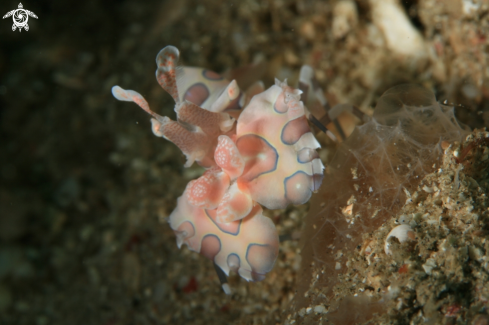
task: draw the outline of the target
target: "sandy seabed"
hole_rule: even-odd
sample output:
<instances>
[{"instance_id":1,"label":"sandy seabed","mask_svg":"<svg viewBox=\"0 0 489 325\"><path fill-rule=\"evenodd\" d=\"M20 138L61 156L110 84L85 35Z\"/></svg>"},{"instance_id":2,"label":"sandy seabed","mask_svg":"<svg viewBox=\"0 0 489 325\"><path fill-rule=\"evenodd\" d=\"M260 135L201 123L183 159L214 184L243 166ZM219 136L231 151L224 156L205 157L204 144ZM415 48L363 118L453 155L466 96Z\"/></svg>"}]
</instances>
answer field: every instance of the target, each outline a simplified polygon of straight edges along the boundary
<instances>
[{"instance_id":1,"label":"sandy seabed","mask_svg":"<svg viewBox=\"0 0 489 325\"><path fill-rule=\"evenodd\" d=\"M385 308L370 320L371 324L418 324L430 319L435 323L458 324L485 324L488 295L485 288L487 239L485 219L487 185L485 173L474 175L459 169L454 153L484 134L476 132L468 142L453 143L442 155L445 172L426 175L423 185L440 188L441 202L426 190L426 204L440 210L441 219L429 219L418 206L405 207L378 229L366 234L360 249L342 257L350 259L349 268L372 279L367 289L364 278L346 270L339 278L345 284L335 287L336 298L323 296L310 280L321 267L305 268L301 263L301 241L282 242L276 266L261 283L247 283L234 273L229 280L234 293L230 296L223 295L211 261L184 248L178 251L173 234L166 221L188 181L203 173L200 167L183 168L184 157L174 145L152 135L148 116L134 105L117 102L109 91L114 84L141 92L156 112L174 118L173 102L154 80L155 57L159 50L169 44L179 47L184 65L205 67L220 72L245 65L262 56L268 65L262 79L268 87L275 77L295 83L302 64L312 65L330 103L351 103L368 113L385 90L400 83L413 82L433 91L439 101L454 105L457 119L474 129L489 126L488 1L450 0L402 1L316 1L302 0L236 1L184 0L140 3L132 1L39 2L23 3L25 9L33 11L39 19L29 18L29 31L12 32L10 17L0 23L0 324L265 324L336 323L328 319L329 307L362 287L367 292L392 292ZM414 248L407 243L394 248L397 253L388 258L383 251L383 240L402 215L411 216L417 239ZM300 231L311 204L266 212L282 235ZM323 148L320 154L325 163L330 162L338 145L319 135ZM487 143L480 141L466 157L482 161ZM450 192L456 170L460 172L457 193ZM15 2L0 5L3 13L18 7ZM452 276L452 287L436 274ZM308 293L309 300L297 297L299 291ZM454 206L447 197L458 196ZM405 289L417 285L419 292Z\"/></svg>"}]
</instances>

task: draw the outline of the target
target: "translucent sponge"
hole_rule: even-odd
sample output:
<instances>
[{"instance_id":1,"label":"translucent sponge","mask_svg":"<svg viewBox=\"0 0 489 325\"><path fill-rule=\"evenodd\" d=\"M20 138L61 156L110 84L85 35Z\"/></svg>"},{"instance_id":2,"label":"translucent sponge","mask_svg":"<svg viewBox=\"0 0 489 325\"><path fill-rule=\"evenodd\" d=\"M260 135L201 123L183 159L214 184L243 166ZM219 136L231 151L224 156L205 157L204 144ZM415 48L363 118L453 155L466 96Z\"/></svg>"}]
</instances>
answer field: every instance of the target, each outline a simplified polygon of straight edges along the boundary
<instances>
[{"instance_id":1,"label":"translucent sponge","mask_svg":"<svg viewBox=\"0 0 489 325\"><path fill-rule=\"evenodd\" d=\"M333 288L337 283L339 274L345 271L347 261L344 252L353 251L362 243L362 236L375 230L395 214L407 203L413 202L417 199L411 196L424 176L436 170L441 163L443 149L439 146L443 140L451 142L460 140L469 133L454 117L453 108L439 104L432 92L416 85L408 84L394 87L384 93L378 101L373 117L370 121L357 128L347 140L342 143L331 163L326 170L325 181L318 194L312 197L310 211L306 218L302 236L302 268L301 277L298 282L298 298L294 306L296 310L318 303L325 303L325 298L311 294L304 298L306 292L318 291L325 295L327 303L332 303ZM332 316L339 307L331 305L329 315L339 323L344 323L341 315ZM359 317L362 312L366 308L358 308Z\"/></svg>"}]
</instances>

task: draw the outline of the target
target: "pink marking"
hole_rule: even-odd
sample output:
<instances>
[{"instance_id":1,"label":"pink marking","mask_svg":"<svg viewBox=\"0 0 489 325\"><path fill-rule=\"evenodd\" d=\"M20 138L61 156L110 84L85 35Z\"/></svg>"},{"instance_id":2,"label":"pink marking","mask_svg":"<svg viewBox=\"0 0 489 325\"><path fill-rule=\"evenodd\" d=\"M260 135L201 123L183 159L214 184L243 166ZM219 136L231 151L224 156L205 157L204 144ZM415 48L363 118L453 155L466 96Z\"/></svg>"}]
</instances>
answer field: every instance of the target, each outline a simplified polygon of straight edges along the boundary
<instances>
[{"instance_id":1,"label":"pink marking","mask_svg":"<svg viewBox=\"0 0 489 325\"><path fill-rule=\"evenodd\" d=\"M227 263L229 268L234 271L238 271L238 270L240 266L240 260L238 255L234 254L230 254L227 259Z\"/></svg>"},{"instance_id":2,"label":"pink marking","mask_svg":"<svg viewBox=\"0 0 489 325\"><path fill-rule=\"evenodd\" d=\"M252 210L253 204L250 194L246 189L240 189L237 182L235 182L230 186L228 190L222 198L221 202L217 209L216 221L219 223L228 223L234 221L239 220L247 216Z\"/></svg>"},{"instance_id":3,"label":"pink marking","mask_svg":"<svg viewBox=\"0 0 489 325\"><path fill-rule=\"evenodd\" d=\"M229 176L232 182L234 180L242 174L244 169L244 161L241 156L236 145L231 138L225 135L220 135L218 138L218 144L215 151L214 156L215 161L217 165L223 169Z\"/></svg>"},{"instance_id":4,"label":"pink marking","mask_svg":"<svg viewBox=\"0 0 489 325\"><path fill-rule=\"evenodd\" d=\"M274 147L269 144L266 140L256 135L249 134L241 137L237 140L236 145L245 162L245 167L241 179L247 182L250 182L262 174L274 171L278 160L278 155Z\"/></svg>"},{"instance_id":5,"label":"pink marking","mask_svg":"<svg viewBox=\"0 0 489 325\"><path fill-rule=\"evenodd\" d=\"M283 113L287 112L288 108L288 107L285 101L286 96L284 91L282 91L278 96L274 104L274 108L277 112L282 113Z\"/></svg>"},{"instance_id":6,"label":"pink marking","mask_svg":"<svg viewBox=\"0 0 489 325\"><path fill-rule=\"evenodd\" d=\"M261 281L265 278L265 274L269 272L273 267L277 254L275 245L264 244L266 245L255 244L251 243L248 247L246 258L252 269L252 274L253 281Z\"/></svg>"},{"instance_id":7,"label":"pink marking","mask_svg":"<svg viewBox=\"0 0 489 325\"><path fill-rule=\"evenodd\" d=\"M184 96L183 100L187 100L191 102L196 105L201 106L208 98L210 93L209 92L208 88L202 83L197 83L188 88Z\"/></svg>"},{"instance_id":8,"label":"pink marking","mask_svg":"<svg viewBox=\"0 0 489 325\"><path fill-rule=\"evenodd\" d=\"M287 178L284 183L285 187L285 198L293 204L302 204L308 201L312 194L311 189L313 185L312 182L312 177L308 175L303 172L298 172L293 175Z\"/></svg>"},{"instance_id":9,"label":"pink marking","mask_svg":"<svg viewBox=\"0 0 489 325\"><path fill-rule=\"evenodd\" d=\"M229 186L229 177L217 166L206 171L202 176L195 180L189 182L186 190L188 202L193 206L205 209L215 209L220 204L225 192Z\"/></svg>"},{"instance_id":10,"label":"pink marking","mask_svg":"<svg viewBox=\"0 0 489 325\"><path fill-rule=\"evenodd\" d=\"M305 116L294 119L288 122L283 128L281 138L282 142L286 144L291 145L297 142L303 134L311 131Z\"/></svg>"},{"instance_id":11,"label":"pink marking","mask_svg":"<svg viewBox=\"0 0 489 325\"><path fill-rule=\"evenodd\" d=\"M317 151L313 149L309 148L304 148L300 150L297 155L300 163L305 163L310 162L314 159L319 158L319 155ZM321 171L318 171L318 173L322 173L322 169Z\"/></svg>"},{"instance_id":12,"label":"pink marking","mask_svg":"<svg viewBox=\"0 0 489 325\"><path fill-rule=\"evenodd\" d=\"M208 235L203 238L201 245L201 249L200 253L204 256L208 258L213 261L215 256L218 254L221 249L221 243L219 239L216 235Z\"/></svg>"},{"instance_id":13,"label":"pink marking","mask_svg":"<svg viewBox=\"0 0 489 325\"><path fill-rule=\"evenodd\" d=\"M228 90L228 94L229 98L234 99L238 96L238 93L236 93L240 90L237 90L237 89L233 87L229 87Z\"/></svg>"}]
</instances>

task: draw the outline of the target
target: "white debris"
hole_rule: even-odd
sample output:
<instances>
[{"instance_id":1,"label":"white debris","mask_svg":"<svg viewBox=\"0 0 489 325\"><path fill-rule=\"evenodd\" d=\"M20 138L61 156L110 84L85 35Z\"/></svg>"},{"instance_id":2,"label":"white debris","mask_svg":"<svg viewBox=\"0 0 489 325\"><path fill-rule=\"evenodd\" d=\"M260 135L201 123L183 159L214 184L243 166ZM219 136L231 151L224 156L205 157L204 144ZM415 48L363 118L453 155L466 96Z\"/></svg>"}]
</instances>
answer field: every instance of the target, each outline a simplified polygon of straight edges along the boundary
<instances>
[{"instance_id":1,"label":"white debris","mask_svg":"<svg viewBox=\"0 0 489 325\"><path fill-rule=\"evenodd\" d=\"M226 295L230 295L231 294L231 290L229 285L228 283L224 283L223 285L222 283L222 288Z\"/></svg>"},{"instance_id":2,"label":"white debris","mask_svg":"<svg viewBox=\"0 0 489 325\"><path fill-rule=\"evenodd\" d=\"M410 226L406 224L402 224L402 225L397 226L390 231L385 241L384 249L385 253L389 255L391 254L389 240L392 236L398 239L400 243L403 243L408 241L409 240L414 240L416 239L415 234L411 227Z\"/></svg>"},{"instance_id":3,"label":"white debris","mask_svg":"<svg viewBox=\"0 0 489 325\"><path fill-rule=\"evenodd\" d=\"M422 36L411 23L405 11L401 6L398 0L370 0L371 12L371 16L375 25L382 31L388 47L394 53L411 58L423 58L427 57L427 50Z\"/></svg>"},{"instance_id":4,"label":"white debris","mask_svg":"<svg viewBox=\"0 0 489 325\"><path fill-rule=\"evenodd\" d=\"M422 265L423 268L425 272L429 275L431 274L433 268L437 267L436 261L432 258L428 258L430 259L427 259L425 264Z\"/></svg>"},{"instance_id":5,"label":"white debris","mask_svg":"<svg viewBox=\"0 0 489 325\"><path fill-rule=\"evenodd\" d=\"M327 312L327 308L326 310L325 306L321 305L316 305L314 308L314 312L320 314L326 314Z\"/></svg>"},{"instance_id":6,"label":"white debris","mask_svg":"<svg viewBox=\"0 0 489 325\"><path fill-rule=\"evenodd\" d=\"M358 21L358 14L355 2L351 0L344 0L336 3L333 12L332 34L335 39L341 39L357 25Z\"/></svg>"},{"instance_id":7,"label":"white debris","mask_svg":"<svg viewBox=\"0 0 489 325\"><path fill-rule=\"evenodd\" d=\"M475 12L480 8L480 4L476 1L470 0L462 0L462 5L464 14L468 16Z\"/></svg>"}]
</instances>

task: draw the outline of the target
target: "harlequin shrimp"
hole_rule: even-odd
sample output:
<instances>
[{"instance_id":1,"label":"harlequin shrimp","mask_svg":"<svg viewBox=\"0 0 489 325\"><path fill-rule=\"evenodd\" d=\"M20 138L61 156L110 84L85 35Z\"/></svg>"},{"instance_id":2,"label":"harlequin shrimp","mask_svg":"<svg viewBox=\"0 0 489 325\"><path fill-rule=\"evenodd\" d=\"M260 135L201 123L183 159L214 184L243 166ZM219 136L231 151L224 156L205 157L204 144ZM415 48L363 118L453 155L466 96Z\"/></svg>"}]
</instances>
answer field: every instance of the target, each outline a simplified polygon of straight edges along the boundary
<instances>
[{"instance_id":1,"label":"harlequin shrimp","mask_svg":"<svg viewBox=\"0 0 489 325\"><path fill-rule=\"evenodd\" d=\"M261 82L255 82L243 93L236 80L229 81L217 73L202 68L178 67L179 50L172 46L167 46L158 53L156 60L157 65L156 78L161 87L171 95L175 102L176 122L151 110L147 102L139 93L116 86L111 90L117 100L134 102L151 115L152 132L157 136L165 138L178 146L186 157L186 168L196 162L207 169L202 176L189 182L184 192L178 199L176 207L169 217L169 223L175 234L178 247L185 243L190 250L200 253L213 261L224 291L230 293L226 278L231 269L248 281L260 281L271 270L278 255L279 237L273 221L264 216L261 205L271 209L284 208L290 204L302 204L308 201L312 195L321 185L324 167L316 150L320 146L310 129L308 119L333 138L346 136L338 120L339 113L346 111L362 117L356 108L348 106L336 111L331 109L314 79L312 68L303 66L299 90L277 80L273 86L265 90ZM309 93L313 99L314 115L303 105Z\"/></svg>"}]
</instances>

